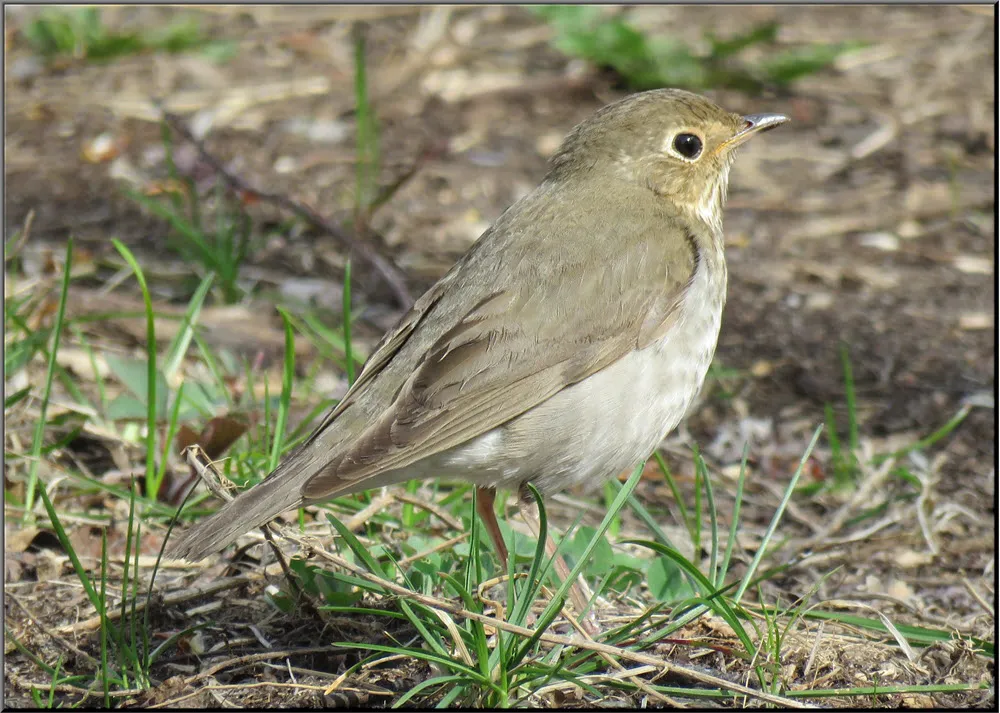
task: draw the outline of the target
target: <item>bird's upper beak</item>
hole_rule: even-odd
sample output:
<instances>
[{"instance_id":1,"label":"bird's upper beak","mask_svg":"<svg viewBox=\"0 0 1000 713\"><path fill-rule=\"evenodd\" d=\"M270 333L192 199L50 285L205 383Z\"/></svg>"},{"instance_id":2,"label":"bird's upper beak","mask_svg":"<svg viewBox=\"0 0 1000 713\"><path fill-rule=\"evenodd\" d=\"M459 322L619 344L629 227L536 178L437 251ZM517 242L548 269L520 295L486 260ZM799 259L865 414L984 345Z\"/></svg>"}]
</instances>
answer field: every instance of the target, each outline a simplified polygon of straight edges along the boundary
<instances>
[{"instance_id":1,"label":"bird's upper beak","mask_svg":"<svg viewBox=\"0 0 1000 713\"><path fill-rule=\"evenodd\" d=\"M765 113L742 116L745 125L734 136L720 145L720 149L730 150L742 144L755 135L774 128L791 120L787 116L775 113Z\"/></svg>"}]
</instances>

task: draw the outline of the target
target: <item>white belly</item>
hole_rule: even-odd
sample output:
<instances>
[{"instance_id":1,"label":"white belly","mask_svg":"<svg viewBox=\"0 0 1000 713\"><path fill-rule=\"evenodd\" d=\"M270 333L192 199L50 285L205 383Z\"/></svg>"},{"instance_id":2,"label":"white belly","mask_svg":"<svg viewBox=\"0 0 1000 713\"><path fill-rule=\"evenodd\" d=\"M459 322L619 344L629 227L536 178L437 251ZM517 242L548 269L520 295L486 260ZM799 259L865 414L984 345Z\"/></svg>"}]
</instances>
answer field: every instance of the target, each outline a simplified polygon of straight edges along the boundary
<instances>
[{"instance_id":1,"label":"white belly","mask_svg":"<svg viewBox=\"0 0 1000 713\"><path fill-rule=\"evenodd\" d=\"M483 486L514 488L527 479L544 492L553 492L581 482L596 486L643 461L684 416L698 395L716 349L725 294L725 273L711 277L707 269L699 269L691 285L677 321L659 342L628 354L601 371L565 389L514 420L464 444L425 460L417 466L422 476L459 478Z\"/></svg>"}]
</instances>

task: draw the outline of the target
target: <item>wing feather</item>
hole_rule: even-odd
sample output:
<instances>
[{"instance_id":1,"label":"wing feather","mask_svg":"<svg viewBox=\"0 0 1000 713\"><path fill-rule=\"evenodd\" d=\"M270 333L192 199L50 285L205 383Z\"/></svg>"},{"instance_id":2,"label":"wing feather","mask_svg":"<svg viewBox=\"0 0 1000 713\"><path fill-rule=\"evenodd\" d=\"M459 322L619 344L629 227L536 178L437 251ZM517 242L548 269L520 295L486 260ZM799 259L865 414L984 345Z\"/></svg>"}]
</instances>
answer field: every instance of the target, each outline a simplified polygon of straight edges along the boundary
<instances>
[{"instance_id":1,"label":"wing feather","mask_svg":"<svg viewBox=\"0 0 1000 713\"><path fill-rule=\"evenodd\" d=\"M362 481L389 470L399 469L456 446L500 426L635 349L645 347L666 333L674 320L698 263L697 243L686 236L661 247L651 241L635 241L604 271L560 276L545 289L493 289L439 336L399 389L394 400L347 447L342 457L330 462L303 486L304 497L318 500L331 492L360 489ZM594 308L598 300L616 300L618 309ZM511 312L520 316L516 323L506 317Z\"/></svg>"}]
</instances>

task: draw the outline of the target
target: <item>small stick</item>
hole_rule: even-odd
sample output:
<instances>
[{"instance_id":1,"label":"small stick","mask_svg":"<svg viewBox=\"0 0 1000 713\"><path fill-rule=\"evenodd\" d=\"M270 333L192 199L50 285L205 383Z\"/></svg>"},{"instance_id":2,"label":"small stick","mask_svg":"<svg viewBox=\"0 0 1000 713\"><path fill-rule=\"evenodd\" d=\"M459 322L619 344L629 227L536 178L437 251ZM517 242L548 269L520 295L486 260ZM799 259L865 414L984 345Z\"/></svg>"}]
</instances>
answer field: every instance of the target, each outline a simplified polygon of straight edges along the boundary
<instances>
[{"instance_id":1,"label":"small stick","mask_svg":"<svg viewBox=\"0 0 1000 713\"><path fill-rule=\"evenodd\" d=\"M400 306L407 310L414 302L407 288L403 274L390 260L377 253L368 243L355 240L349 233L308 206L283 195L259 190L227 169L205 147L204 142L195 137L178 116L164 109L160 102L156 102L164 122L174 131L193 146L202 158L235 189L293 212L319 230L329 235L349 250L355 251L379 273L389 286Z\"/></svg>"},{"instance_id":2,"label":"small stick","mask_svg":"<svg viewBox=\"0 0 1000 713\"><path fill-rule=\"evenodd\" d=\"M221 485L221 478L213 463L198 444L185 447L183 454L186 460L213 494L226 502L233 501L232 495L224 490ZM290 571L283 555L272 537L269 527L265 524L260 529L263 534L280 566L285 577L297 600L312 614L318 618L323 619L309 598L301 589Z\"/></svg>"}]
</instances>

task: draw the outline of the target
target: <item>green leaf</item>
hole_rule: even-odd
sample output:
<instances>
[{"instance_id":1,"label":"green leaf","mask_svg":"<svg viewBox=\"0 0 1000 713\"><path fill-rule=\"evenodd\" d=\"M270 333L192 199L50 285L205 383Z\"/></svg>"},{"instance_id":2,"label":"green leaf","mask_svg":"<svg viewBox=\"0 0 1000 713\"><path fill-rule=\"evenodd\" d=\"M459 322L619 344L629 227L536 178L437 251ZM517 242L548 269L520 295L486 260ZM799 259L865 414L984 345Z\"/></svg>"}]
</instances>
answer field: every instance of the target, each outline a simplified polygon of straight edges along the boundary
<instances>
[{"instance_id":1,"label":"green leaf","mask_svg":"<svg viewBox=\"0 0 1000 713\"><path fill-rule=\"evenodd\" d=\"M615 565L615 555L611 546L605 538L600 538L591 553L584 571L588 577L600 577L610 571ZM581 526L575 534L567 552L574 561L578 560L595 534L597 529L587 526Z\"/></svg>"},{"instance_id":2,"label":"green leaf","mask_svg":"<svg viewBox=\"0 0 1000 713\"><path fill-rule=\"evenodd\" d=\"M711 57L718 59L734 55L755 44L775 42L779 25L775 22L770 22L755 27L745 33L736 35L724 40L717 39L712 33L708 33L706 37L711 45Z\"/></svg>"},{"instance_id":3,"label":"green leaf","mask_svg":"<svg viewBox=\"0 0 1000 713\"><path fill-rule=\"evenodd\" d=\"M646 581L651 593L657 600L669 603L694 596L696 593L681 569L675 562L665 557L659 557L651 563L646 574Z\"/></svg>"},{"instance_id":4,"label":"green leaf","mask_svg":"<svg viewBox=\"0 0 1000 713\"><path fill-rule=\"evenodd\" d=\"M801 77L812 74L829 66L837 57L846 52L863 47L865 43L855 42L831 44L816 44L803 47L794 48L781 52L764 59L762 63L763 69L768 79L780 85L786 85Z\"/></svg>"},{"instance_id":5,"label":"green leaf","mask_svg":"<svg viewBox=\"0 0 1000 713\"><path fill-rule=\"evenodd\" d=\"M200 49L201 54L217 64L223 64L231 60L236 57L239 51L239 46L237 42L226 40L207 41Z\"/></svg>"},{"instance_id":6,"label":"green leaf","mask_svg":"<svg viewBox=\"0 0 1000 713\"><path fill-rule=\"evenodd\" d=\"M148 393L148 367L146 362L121 356L108 352L105 357L109 369L122 383L129 392L145 407ZM158 371L156 376L157 384L157 398L156 411L158 418L165 419L167 415L167 406L169 391L166 381L162 374Z\"/></svg>"},{"instance_id":7,"label":"green leaf","mask_svg":"<svg viewBox=\"0 0 1000 713\"><path fill-rule=\"evenodd\" d=\"M146 407L144 403L131 394L120 394L109 403L104 417L111 421L128 420L140 420L146 418Z\"/></svg>"}]
</instances>

